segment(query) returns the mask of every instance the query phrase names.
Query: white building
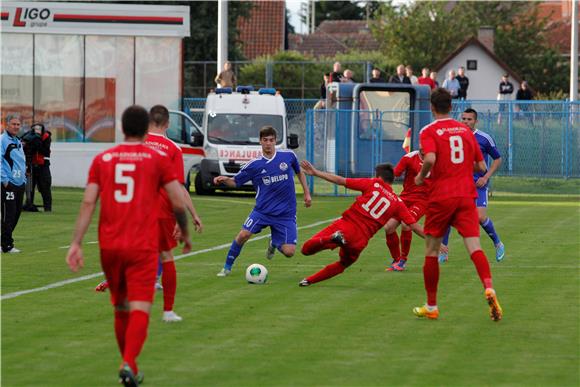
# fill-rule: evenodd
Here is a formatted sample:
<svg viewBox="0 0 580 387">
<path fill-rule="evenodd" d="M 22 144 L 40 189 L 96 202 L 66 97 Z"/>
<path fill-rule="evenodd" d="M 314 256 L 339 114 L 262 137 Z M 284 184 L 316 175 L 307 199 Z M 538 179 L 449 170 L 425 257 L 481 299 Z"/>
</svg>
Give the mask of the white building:
<svg viewBox="0 0 580 387">
<path fill-rule="evenodd" d="M 513 100 L 520 85 L 523 80 L 500 59 L 494 54 L 493 47 L 494 34 L 492 29 L 482 28 L 478 38 L 474 37 L 469 38 L 439 64 L 433 69 L 438 72 L 437 82 L 442 85 L 450 70 L 456 70 L 463 66 L 465 69 L 465 74 L 469 79 L 469 87 L 467 91 L 467 99 L 474 100 L 496 100 L 502 75 L 509 74 L 509 81 L 514 85 L 514 91 L 512 95 Z"/>
<path fill-rule="evenodd" d="M 53 141 L 51 162 L 54 186 L 83 186 L 90 161 L 97 152 L 122 139 L 121 116 L 124 109 L 134 103 L 148 108 L 156 104 L 164 104 L 170 109 L 181 110 L 183 68 L 182 63 L 182 39 L 190 35 L 189 6 L 154 6 L 135 4 L 22 2 L 1 2 L 1 113 L 3 122 L 8 113 L 21 113 L 25 131 L 33 122 L 43 122 L 51 132 Z"/>
</svg>

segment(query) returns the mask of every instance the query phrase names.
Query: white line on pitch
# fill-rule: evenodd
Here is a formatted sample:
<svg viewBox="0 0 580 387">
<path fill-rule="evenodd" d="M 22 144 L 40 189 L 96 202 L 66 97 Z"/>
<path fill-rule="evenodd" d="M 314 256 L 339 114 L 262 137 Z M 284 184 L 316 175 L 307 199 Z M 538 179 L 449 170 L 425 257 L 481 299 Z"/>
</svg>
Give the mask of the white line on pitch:
<svg viewBox="0 0 580 387">
<path fill-rule="evenodd" d="M 6 294 L 1 296 L 0 300 L 12 299 L 24 295 L 60 287 L 73 283 L 79 282 L 101 276 L 103 276 L 103 272 L 99 272 L 54 283 L 44 286 L 36 288 L 24 290 Z M 174 260 L 179 260 L 188 257 L 227 248 L 231 246 L 231 242 L 209 248 L 193 251 L 189 253 L 176 256 Z M 315 227 L 338 219 L 336 218 L 316 222 L 305 226 L 298 227 L 298 229 L 303 229 Z M 270 237 L 270 233 L 252 238 L 247 243 L 252 242 Z M 67 249 L 70 246 L 66 246 Z"/>
</svg>

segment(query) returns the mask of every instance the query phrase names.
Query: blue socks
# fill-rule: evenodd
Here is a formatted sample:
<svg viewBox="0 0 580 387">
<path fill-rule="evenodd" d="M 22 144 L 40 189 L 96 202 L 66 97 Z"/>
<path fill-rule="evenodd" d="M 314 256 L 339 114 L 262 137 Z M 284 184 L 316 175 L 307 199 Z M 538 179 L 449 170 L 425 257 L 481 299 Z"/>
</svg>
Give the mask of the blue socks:
<svg viewBox="0 0 580 387">
<path fill-rule="evenodd" d="M 443 237 L 442 242 L 443 245 L 448 246 L 449 242 L 450 232 L 451 232 L 451 228 L 450 226 L 447 230 L 447 231 Z"/>
<path fill-rule="evenodd" d="M 226 258 L 226 261 L 224 265 L 224 269 L 229 270 L 231 270 L 234 262 L 241 252 L 242 246 L 237 243 L 235 239 L 234 239 L 231 246 Z"/>
<path fill-rule="evenodd" d="M 500 244 L 500 239 L 498 235 L 495 230 L 493 223 L 490 218 L 486 218 L 486 221 L 479 223 L 493 241 L 496 246 L 499 242 Z"/>
</svg>

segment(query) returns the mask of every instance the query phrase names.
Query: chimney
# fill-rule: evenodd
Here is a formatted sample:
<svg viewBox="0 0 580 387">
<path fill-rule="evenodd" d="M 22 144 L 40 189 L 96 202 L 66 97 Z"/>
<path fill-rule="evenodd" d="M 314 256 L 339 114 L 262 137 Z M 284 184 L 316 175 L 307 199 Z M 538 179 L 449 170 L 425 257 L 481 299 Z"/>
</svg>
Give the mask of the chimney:
<svg viewBox="0 0 580 387">
<path fill-rule="evenodd" d="M 494 52 L 494 33 L 495 35 L 494 27 L 488 26 L 483 26 L 479 28 L 478 36 L 478 40 L 487 48 L 492 52 Z"/>
</svg>

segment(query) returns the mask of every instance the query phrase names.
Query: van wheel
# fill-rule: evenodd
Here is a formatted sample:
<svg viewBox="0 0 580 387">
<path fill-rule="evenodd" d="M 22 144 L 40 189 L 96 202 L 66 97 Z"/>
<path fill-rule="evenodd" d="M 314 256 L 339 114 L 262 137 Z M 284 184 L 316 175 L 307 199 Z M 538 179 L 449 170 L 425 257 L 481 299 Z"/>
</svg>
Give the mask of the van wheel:
<svg viewBox="0 0 580 387">
<path fill-rule="evenodd" d="M 197 172 L 194 183 L 196 195 L 210 195 L 215 193 L 215 189 L 209 189 L 204 187 L 202 179 L 201 172 Z"/>
</svg>

